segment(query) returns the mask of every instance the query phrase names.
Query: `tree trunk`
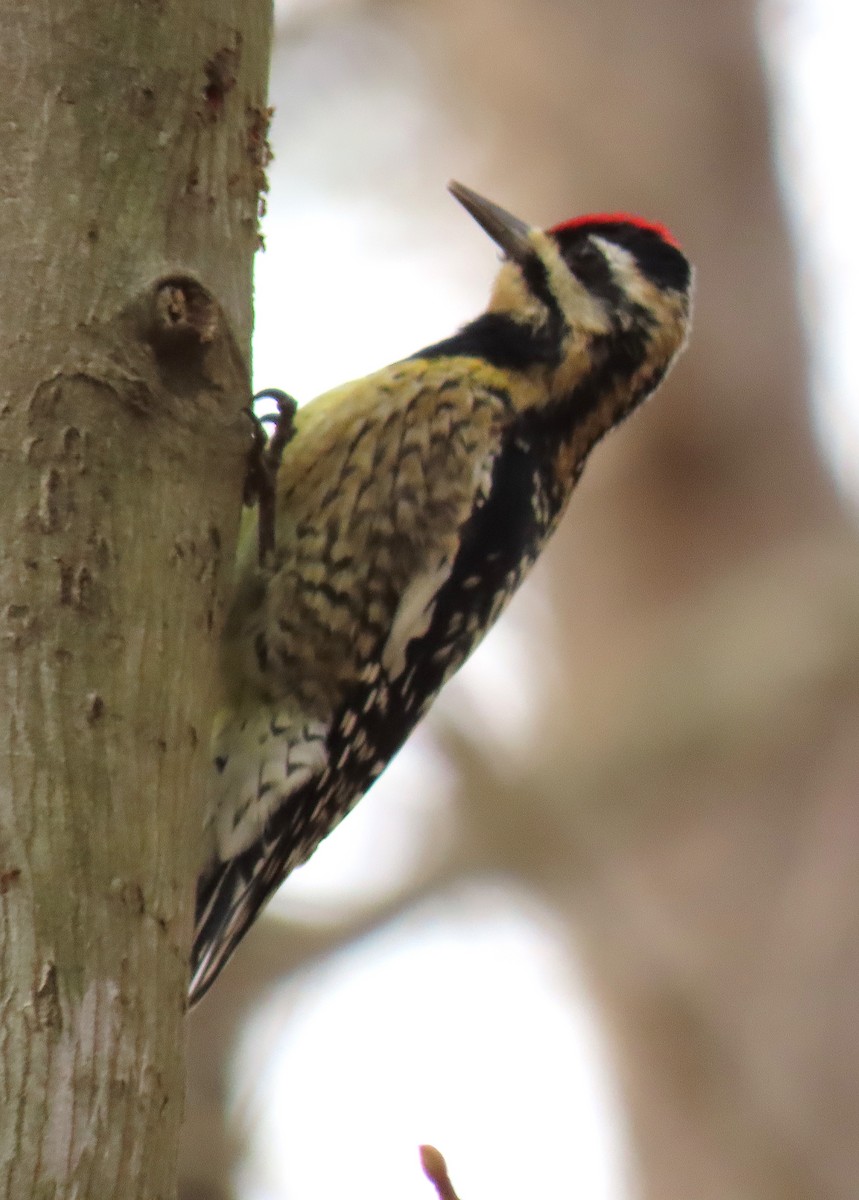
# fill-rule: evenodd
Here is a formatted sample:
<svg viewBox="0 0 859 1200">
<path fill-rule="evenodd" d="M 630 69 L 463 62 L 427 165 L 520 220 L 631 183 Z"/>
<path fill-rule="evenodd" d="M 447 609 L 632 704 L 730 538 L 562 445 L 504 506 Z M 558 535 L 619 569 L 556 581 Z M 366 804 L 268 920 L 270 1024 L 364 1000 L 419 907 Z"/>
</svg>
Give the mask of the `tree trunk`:
<svg viewBox="0 0 859 1200">
<path fill-rule="evenodd" d="M 214 698 L 217 640 L 237 527 L 250 427 L 247 416 L 252 264 L 267 150 L 265 93 L 271 18 L 271 2 L 108 5 L 60 0 L 49 7 L 20 2 L 0 5 L 0 43 L 4 48 L 0 227 L 4 256 L 0 319 L 4 340 L 0 390 L 0 673 L 4 702 L 0 724 L 0 980 L 3 1040 L 0 1056 L 0 1193 L 4 1197 L 163 1198 L 175 1193 L 176 1148 L 183 1101 L 184 1006 L 201 786 Z"/>
</svg>

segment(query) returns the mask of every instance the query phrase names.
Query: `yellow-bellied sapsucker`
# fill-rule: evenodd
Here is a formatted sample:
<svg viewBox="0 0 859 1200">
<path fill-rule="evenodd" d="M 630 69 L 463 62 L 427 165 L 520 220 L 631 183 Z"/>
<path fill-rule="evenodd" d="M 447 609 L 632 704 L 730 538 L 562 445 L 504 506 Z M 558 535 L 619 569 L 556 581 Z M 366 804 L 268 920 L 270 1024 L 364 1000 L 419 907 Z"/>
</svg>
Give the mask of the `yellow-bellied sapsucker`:
<svg viewBox="0 0 859 1200">
<path fill-rule="evenodd" d="M 205 993 L 258 913 L 287 874 L 306 859 L 376 779 L 440 690 L 491 626 L 551 535 L 594 444 L 656 388 L 685 340 L 689 309 L 690 265 L 664 227 L 618 213 L 580 218 L 544 231 L 529 226 L 460 184 L 450 190 L 506 255 L 486 312 L 453 336 L 367 378 L 324 395 L 296 413 L 294 436 L 285 449 L 276 485 L 274 549 L 267 564 L 257 566 L 253 525 L 246 529 L 222 652 L 226 703 L 217 720 L 206 819 L 206 850 L 199 884 L 190 1001 Z"/>
</svg>

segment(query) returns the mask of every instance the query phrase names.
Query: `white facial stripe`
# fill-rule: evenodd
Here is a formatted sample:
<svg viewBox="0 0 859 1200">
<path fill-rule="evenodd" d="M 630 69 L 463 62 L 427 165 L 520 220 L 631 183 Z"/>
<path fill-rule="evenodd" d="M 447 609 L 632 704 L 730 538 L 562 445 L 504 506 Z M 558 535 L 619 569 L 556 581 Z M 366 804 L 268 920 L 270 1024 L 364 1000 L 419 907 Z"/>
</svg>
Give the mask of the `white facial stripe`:
<svg viewBox="0 0 859 1200">
<path fill-rule="evenodd" d="M 610 321 L 603 306 L 573 274 L 553 240 L 540 231 L 534 231 L 530 238 L 547 268 L 550 288 L 570 324 L 588 334 L 607 333 L 610 328 Z"/>
<path fill-rule="evenodd" d="M 642 274 L 632 253 L 606 238 L 592 233 L 589 237 L 599 248 L 608 262 L 616 281 L 622 289 L 634 302 L 645 305 L 649 304 L 652 299 L 652 287 Z"/>
</svg>

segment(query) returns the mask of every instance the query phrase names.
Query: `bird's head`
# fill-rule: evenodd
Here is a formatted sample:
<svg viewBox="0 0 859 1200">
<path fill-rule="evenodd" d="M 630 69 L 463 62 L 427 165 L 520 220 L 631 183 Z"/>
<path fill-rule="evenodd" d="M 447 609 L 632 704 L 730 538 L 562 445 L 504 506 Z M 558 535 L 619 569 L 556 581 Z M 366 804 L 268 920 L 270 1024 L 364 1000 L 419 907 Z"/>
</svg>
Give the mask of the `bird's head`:
<svg viewBox="0 0 859 1200">
<path fill-rule="evenodd" d="M 644 370 L 649 377 L 662 375 L 685 341 L 690 307 L 691 269 L 675 238 L 665 227 L 621 212 L 580 217 L 543 230 L 533 227 L 459 183 L 452 183 L 449 190 L 501 248 L 505 258 L 494 287 L 488 311 L 503 314 L 532 332 L 536 370 L 539 364 L 552 373 L 551 391 L 558 396 L 570 392 L 586 372 L 604 360 L 620 375 L 628 361 L 627 381 Z"/>
</svg>

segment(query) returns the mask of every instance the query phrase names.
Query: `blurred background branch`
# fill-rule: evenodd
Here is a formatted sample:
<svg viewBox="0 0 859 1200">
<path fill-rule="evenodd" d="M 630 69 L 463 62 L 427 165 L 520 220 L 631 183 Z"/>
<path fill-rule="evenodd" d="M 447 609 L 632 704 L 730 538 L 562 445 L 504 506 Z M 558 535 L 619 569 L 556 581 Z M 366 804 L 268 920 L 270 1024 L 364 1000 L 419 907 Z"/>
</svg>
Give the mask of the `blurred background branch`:
<svg viewBox="0 0 859 1200">
<path fill-rule="evenodd" d="M 305 396 L 415 350 L 478 310 L 491 273 L 484 244 L 445 201 L 443 181 L 460 177 L 536 224 L 591 210 L 629 209 L 668 222 L 699 271 L 692 346 L 657 399 L 594 457 L 555 541 L 506 619 L 438 705 L 421 734 L 248 940 L 190 1024 L 193 1067 L 186 1141 L 186 1197 L 333 1195 L 326 1155 L 300 1174 L 288 1165 L 309 1157 L 317 1129 L 334 1154 L 362 1113 L 380 1133 L 392 1124 L 375 1077 L 390 1079 L 386 1056 L 402 1055 L 371 1014 L 389 1012 L 390 971 L 378 965 L 386 933 L 413 940 L 418 960 L 436 961 L 427 938 L 511 910 L 538 944 L 555 948 L 547 984 L 571 1012 L 586 1009 L 610 1099 L 607 1167 L 588 1166 L 589 1142 L 570 1097 L 593 1086 L 581 1052 L 550 1051 L 564 1084 L 533 1091 L 514 1074 L 519 1045 L 537 1059 L 542 1011 L 522 1006 L 503 1019 L 497 1079 L 471 1075 L 463 1045 L 479 1040 L 481 1021 L 468 1027 L 468 950 L 456 970 L 420 986 L 424 1010 L 413 1015 L 416 1046 L 429 1023 L 442 1020 L 452 982 L 462 991 L 451 1061 L 445 1065 L 472 1101 L 461 1145 L 472 1145 L 475 1167 L 445 1132 L 442 1142 L 469 1197 L 587 1195 L 589 1200 L 852 1200 L 859 1177 L 858 984 L 859 574 L 854 519 L 839 495 L 811 428 L 807 351 L 817 352 L 814 314 L 803 330 L 797 301 L 796 270 L 773 166 L 771 117 L 756 24 L 760 15 L 748 0 L 691 5 L 682 0 L 390 0 L 283 4 L 271 89 L 277 116 L 267 254 L 258 267 L 257 386 L 278 383 Z M 322 1100 L 286 1049 L 302 1008 L 339 1015 L 313 1045 Z M 499 1118 L 478 1136 L 506 1147 L 498 1180 L 475 1130 L 486 1104 L 479 1087 L 505 1093 L 509 1128 Z M 523 1128 L 522 1105 L 536 1108 L 549 1187 L 533 1176 L 535 1152 Z M 363 965 L 379 985 L 359 1014 L 346 981 Z M 485 1022 L 510 1005 L 517 971 L 494 993 Z M 367 1172 L 374 1198 L 405 1195 Z M 357 1043 L 370 1057 L 353 1062 L 329 1048 Z M 767 8 L 770 34 L 791 5 Z M 418 1091 L 428 1078 L 404 1064 Z M 403 1090 L 393 1102 L 404 1111 L 414 1102 Z"/>
</svg>

